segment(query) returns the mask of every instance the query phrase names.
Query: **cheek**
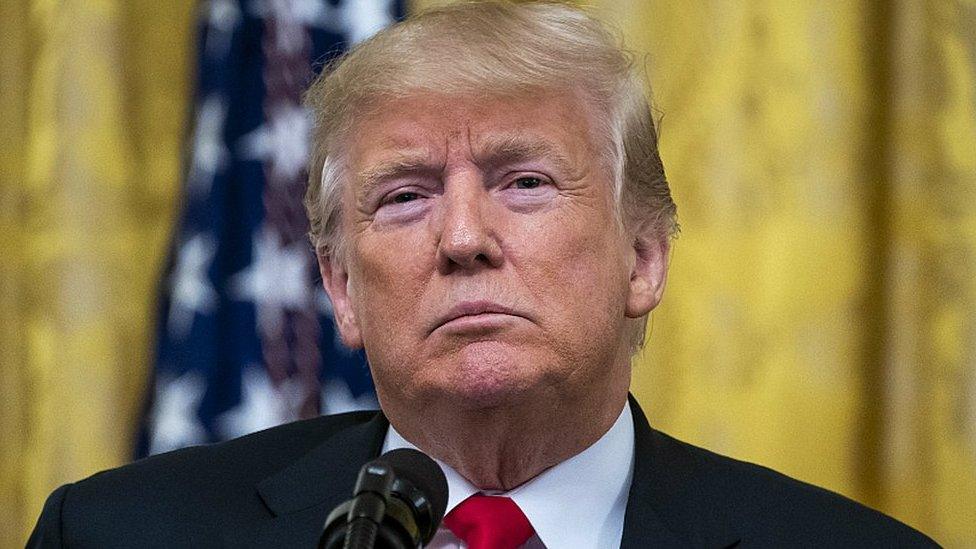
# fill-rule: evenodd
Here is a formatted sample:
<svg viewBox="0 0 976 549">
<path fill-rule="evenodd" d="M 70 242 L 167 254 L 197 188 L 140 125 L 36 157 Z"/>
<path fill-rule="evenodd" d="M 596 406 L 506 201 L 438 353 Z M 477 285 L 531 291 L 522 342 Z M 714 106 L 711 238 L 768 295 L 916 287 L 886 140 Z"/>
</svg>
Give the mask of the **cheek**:
<svg viewBox="0 0 976 549">
<path fill-rule="evenodd" d="M 601 209 L 588 207 L 570 209 L 553 216 L 544 227 L 533 228 L 548 237 L 539 240 L 536 244 L 538 257 L 549 257 L 554 264 L 548 268 L 558 271 L 569 277 L 583 277 L 590 282 L 607 280 L 619 277 L 622 270 L 623 257 L 620 237 L 611 220 Z"/>
<path fill-rule="evenodd" d="M 625 296 L 628 278 L 621 243 L 612 228 L 594 230 L 593 220 L 577 220 L 572 223 L 561 225 L 559 231 L 550 232 L 551 238 L 533 240 L 533 244 L 522 259 L 526 278 L 525 282 L 545 306 L 561 312 L 560 316 L 568 322 L 578 326 L 583 314 L 585 319 L 595 321 L 606 319 L 610 315 L 624 316 Z"/>
<path fill-rule="evenodd" d="M 355 300 L 358 305 L 357 315 L 360 319 L 361 328 L 367 337 L 375 330 L 381 330 L 389 326 L 410 326 L 410 320 L 422 295 L 422 282 L 425 278 L 424 271 L 429 270 L 430 252 L 423 250 L 421 242 L 415 243 L 403 238 L 391 239 L 370 238 L 358 244 L 356 252 L 359 259 L 356 266 Z M 378 338 L 368 338 L 373 342 Z M 383 335 L 379 340 L 389 337 Z"/>
</svg>

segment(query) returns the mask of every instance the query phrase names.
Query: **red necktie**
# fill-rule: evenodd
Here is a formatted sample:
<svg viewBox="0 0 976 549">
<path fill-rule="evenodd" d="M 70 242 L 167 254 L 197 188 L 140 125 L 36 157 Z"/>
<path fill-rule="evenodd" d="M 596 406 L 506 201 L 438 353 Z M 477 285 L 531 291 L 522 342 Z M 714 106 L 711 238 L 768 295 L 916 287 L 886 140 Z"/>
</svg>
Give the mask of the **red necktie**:
<svg viewBox="0 0 976 549">
<path fill-rule="evenodd" d="M 459 538 L 467 543 L 469 549 L 516 549 L 526 542 L 534 533 L 534 529 L 519 507 L 510 498 L 475 494 L 465 500 L 452 510 L 443 520 L 443 524 Z"/>
</svg>

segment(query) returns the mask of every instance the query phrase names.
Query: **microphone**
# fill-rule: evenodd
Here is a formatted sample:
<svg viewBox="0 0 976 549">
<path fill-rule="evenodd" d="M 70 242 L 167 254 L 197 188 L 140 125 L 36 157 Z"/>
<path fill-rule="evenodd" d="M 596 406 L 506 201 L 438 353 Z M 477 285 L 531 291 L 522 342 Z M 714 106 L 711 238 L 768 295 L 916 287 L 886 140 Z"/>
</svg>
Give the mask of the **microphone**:
<svg viewBox="0 0 976 549">
<path fill-rule="evenodd" d="M 361 468 L 353 493 L 353 498 L 336 507 L 327 517 L 319 544 L 319 549 L 404 549 L 422 547 L 434 536 L 446 510 L 448 490 L 446 479 L 440 467 L 427 455 L 412 449 L 397 449 L 382 455 Z"/>
</svg>

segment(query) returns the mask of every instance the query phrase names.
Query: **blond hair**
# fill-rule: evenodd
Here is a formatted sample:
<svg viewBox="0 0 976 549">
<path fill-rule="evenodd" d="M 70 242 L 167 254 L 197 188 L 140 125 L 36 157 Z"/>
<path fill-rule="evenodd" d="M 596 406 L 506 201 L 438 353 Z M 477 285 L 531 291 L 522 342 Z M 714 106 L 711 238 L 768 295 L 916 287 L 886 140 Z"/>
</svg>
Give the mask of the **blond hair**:
<svg viewBox="0 0 976 549">
<path fill-rule="evenodd" d="M 385 29 L 328 65 L 306 94 L 305 101 L 313 116 L 312 156 L 305 202 L 310 222 L 310 237 L 318 255 L 344 260 L 347 249 L 341 227 L 343 168 L 343 143 L 356 115 L 383 101 L 426 93 L 451 94 L 516 95 L 542 90 L 579 92 L 597 115 L 597 131 L 603 133 L 607 163 L 612 170 L 618 222 L 629 231 L 647 236 L 675 235 L 677 229 L 675 209 L 658 151 L 657 136 L 644 86 L 632 56 L 620 47 L 619 42 L 602 24 L 582 10 L 561 3 L 485 0 L 458 3 L 432 10 Z"/>
</svg>

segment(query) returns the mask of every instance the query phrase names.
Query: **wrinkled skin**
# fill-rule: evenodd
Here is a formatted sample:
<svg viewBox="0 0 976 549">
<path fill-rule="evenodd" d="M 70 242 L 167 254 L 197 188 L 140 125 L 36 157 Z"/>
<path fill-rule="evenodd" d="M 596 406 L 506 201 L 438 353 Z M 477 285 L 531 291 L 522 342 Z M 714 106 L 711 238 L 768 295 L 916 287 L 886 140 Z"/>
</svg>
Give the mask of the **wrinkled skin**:
<svg viewBox="0 0 976 549">
<path fill-rule="evenodd" d="M 591 445 L 611 426 L 624 404 L 630 381 L 630 341 L 634 320 L 648 313 L 661 299 L 666 271 L 667 239 L 625 233 L 613 216 L 612 175 L 602 157 L 586 104 L 573 94 L 548 94 L 516 98 L 420 96 L 380 104 L 355 123 L 347 148 L 343 214 L 348 258 L 320 258 L 321 270 L 345 344 L 366 349 L 381 405 L 392 423 L 412 443 L 448 463 L 481 488 L 512 488 Z"/>
</svg>

